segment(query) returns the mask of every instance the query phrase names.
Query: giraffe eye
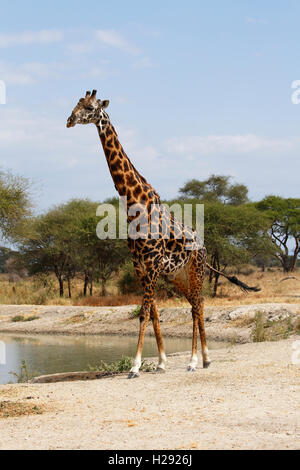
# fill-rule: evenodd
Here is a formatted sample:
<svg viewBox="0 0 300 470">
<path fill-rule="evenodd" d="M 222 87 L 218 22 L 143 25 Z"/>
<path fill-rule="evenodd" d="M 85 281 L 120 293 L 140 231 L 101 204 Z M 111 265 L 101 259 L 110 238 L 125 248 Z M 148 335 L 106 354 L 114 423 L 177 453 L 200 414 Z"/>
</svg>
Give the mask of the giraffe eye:
<svg viewBox="0 0 300 470">
<path fill-rule="evenodd" d="M 88 109 L 86 110 L 92 111 L 95 109 L 91 106 L 89 106 L 85 108 Z"/>
</svg>

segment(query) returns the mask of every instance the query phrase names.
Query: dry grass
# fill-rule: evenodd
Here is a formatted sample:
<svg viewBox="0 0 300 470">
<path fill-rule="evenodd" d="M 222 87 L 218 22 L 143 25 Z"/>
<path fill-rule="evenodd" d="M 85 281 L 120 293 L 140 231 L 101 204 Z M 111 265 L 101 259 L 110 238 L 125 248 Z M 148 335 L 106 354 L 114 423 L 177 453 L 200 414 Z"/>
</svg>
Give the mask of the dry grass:
<svg viewBox="0 0 300 470">
<path fill-rule="evenodd" d="M 83 297 L 79 298 L 74 301 L 73 305 L 94 306 L 114 306 L 131 305 L 140 304 L 142 297 L 137 295 L 129 294 L 125 295 L 118 295 L 100 296 L 93 296 Z"/>
<path fill-rule="evenodd" d="M 218 291 L 218 296 L 215 298 L 206 298 L 206 305 L 216 306 L 220 305 L 224 306 L 237 305 L 237 304 L 242 305 L 258 303 L 300 303 L 300 274 L 299 269 L 294 275 L 299 279 L 289 279 L 283 282 L 280 281 L 287 276 L 278 268 L 273 268 L 272 271 L 261 272 L 260 270 L 256 270 L 249 275 L 238 274 L 238 278 L 242 281 L 251 286 L 259 286 L 262 290 L 258 292 L 243 293 L 238 287 L 233 285 L 224 279 L 222 279 Z"/>
<path fill-rule="evenodd" d="M 85 321 L 86 320 L 86 316 L 83 314 L 77 314 L 66 320 L 65 324 L 72 324 L 81 323 Z"/>
<path fill-rule="evenodd" d="M 82 297 L 82 279 L 76 279 L 72 281 L 72 299 L 65 297 L 59 298 L 56 280 L 52 277 L 47 278 L 46 288 L 41 280 L 32 278 L 26 279 L 16 283 L 9 283 L 6 275 L 0 275 L 0 304 L 56 305 L 111 306 L 141 304 L 141 296 L 132 294 L 120 295 L 117 288 L 117 278 L 113 279 L 107 286 L 108 295 L 104 297 L 100 295 L 101 285 L 94 285 L 94 296 Z M 237 274 L 240 280 L 251 286 L 257 285 L 262 288 L 260 292 L 243 293 L 238 287 L 228 282 L 225 278 L 220 278 L 217 298 L 210 297 L 210 289 L 207 278 L 204 285 L 205 302 L 207 306 L 226 306 L 273 302 L 282 303 L 300 303 L 300 269 L 292 274 L 296 279 L 292 278 L 282 281 L 287 276 L 278 268 L 274 268 L 270 271 L 263 272 L 252 267 L 243 269 L 238 274 L 232 270 L 229 274 Z M 159 307 L 189 307 L 189 303 L 184 298 L 175 297 L 160 299 L 156 297 Z"/>
<path fill-rule="evenodd" d="M 32 403 L 19 402 L 7 401 L 0 401 L 0 419 L 3 418 L 18 417 L 32 415 L 42 414 L 45 410 L 43 406 Z"/>
<path fill-rule="evenodd" d="M 289 337 L 292 333 L 297 333 L 298 323 L 292 324 L 292 318 L 290 317 L 281 320 L 273 321 L 267 320 L 261 312 L 257 312 L 253 321 L 252 336 L 253 342 L 272 341 L 277 341 L 281 339 L 285 339 Z"/>
</svg>

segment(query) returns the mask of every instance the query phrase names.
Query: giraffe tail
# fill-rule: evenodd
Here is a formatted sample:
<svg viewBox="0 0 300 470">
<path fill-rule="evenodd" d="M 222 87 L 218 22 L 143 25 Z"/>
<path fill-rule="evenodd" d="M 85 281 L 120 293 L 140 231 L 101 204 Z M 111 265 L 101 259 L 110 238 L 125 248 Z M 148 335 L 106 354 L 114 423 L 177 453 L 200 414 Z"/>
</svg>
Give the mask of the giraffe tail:
<svg viewBox="0 0 300 470">
<path fill-rule="evenodd" d="M 220 275 L 224 276 L 227 280 L 236 285 L 243 291 L 246 292 L 252 291 L 257 292 L 261 290 L 262 289 L 256 286 L 253 287 L 249 286 L 241 281 L 235 276 L 229 276 L 225 274 L 225 273 L 214 268 L 207 263 L 206 262 L 206 266 L 211 270 L 219 274 Z"/>
</svg>

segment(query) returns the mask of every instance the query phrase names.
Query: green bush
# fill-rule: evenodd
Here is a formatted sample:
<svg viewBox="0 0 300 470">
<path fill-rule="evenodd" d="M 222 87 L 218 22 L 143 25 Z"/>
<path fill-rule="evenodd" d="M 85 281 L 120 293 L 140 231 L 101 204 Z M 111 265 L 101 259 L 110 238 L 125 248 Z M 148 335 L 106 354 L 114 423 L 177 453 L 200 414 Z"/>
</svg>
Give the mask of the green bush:
<svg viewBox="0 0 300 470">
<path fill-rule="evenodd" d="M 253 342 L 275 341 L 288 338 L 292 333 L 297 333 L 297 321 L 293 326 L 291 316 L 283 319 L 279 318 L 280 319 L 272 321 L 264 318 L 262 312 L 257 312 L 254 319 L 253 327 L 252 332 L 252 336 Z"/>
<path fill-rule="evenodd" d="M 21 322 L 25 321 L 25 319 L 23 315 L 17 315 L 13 317 L 11 321 L 14 322 Z"/>
<path fill-rule="evenodd" d="M 34 315 L 28 316 L 30 317 L 25 317 L 22 315 L 17 315 L 13 317 L 11 321 L 14 322 L 19 322 L 32 321 L 37 319 L 41 317 Z"/>
<path fill-rule="evenodd" d="M 17 380 L 18 383 L 24 383 L 28 382 L 34 377 L 34 373 L 31 371 L 29 369 L 27 365 L 25 360 L 22 360 L 21 362 L 20 371 L 19 373 L 13 372 L 9 372 L 10 375 L 14 376 Z"/>
<path fill-rule="evenodd" d="M 134 318 L 138 317 L 140 313 L 141 307 L 142 306 L 138 306 L 131 312 L 130 312 L 129 316 L 131 319 Z"/>
<path fill-rule="evenodd" d="M 128 262 L 123 267 L 120 279 L 118 281 L 118 287 L 122 295 L 131 294 L 135 293 L 133 294 L 139 295 L 143 293 L 142 287 L 136 273 L 132 263 Z"/>
<path fill-rule="evenodd" d="M 93 367 L 89 366 L 90 371 L 101 371 L 114 373 L 118 373 L 129 372 L 132 366 L 133 361 L 132 358 L 126 356 L 122 356 L 120 360 L 111 363 L 107 363 L 103 361 L 100 362 L 99 366 Z M 141 365 L 140 370 L 147 372 L 153 371 L 155 369 L 155 365 L 144 360 L 143 360 Z"/>
</svg>

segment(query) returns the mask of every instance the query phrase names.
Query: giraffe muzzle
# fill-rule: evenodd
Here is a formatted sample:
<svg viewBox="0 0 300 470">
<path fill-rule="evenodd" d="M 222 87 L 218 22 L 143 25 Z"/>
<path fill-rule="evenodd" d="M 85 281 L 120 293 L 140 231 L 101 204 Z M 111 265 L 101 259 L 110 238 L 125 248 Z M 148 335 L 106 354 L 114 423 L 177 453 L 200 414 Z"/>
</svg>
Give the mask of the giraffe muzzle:
<svg viewBox="0 0 300 470">
<path fill-rule="evenodd" d="M 70 116 L 67 121 L 66 127 L 68 128 L 73 127 L 76 125 L 76 120 Z"/>
</svg>

